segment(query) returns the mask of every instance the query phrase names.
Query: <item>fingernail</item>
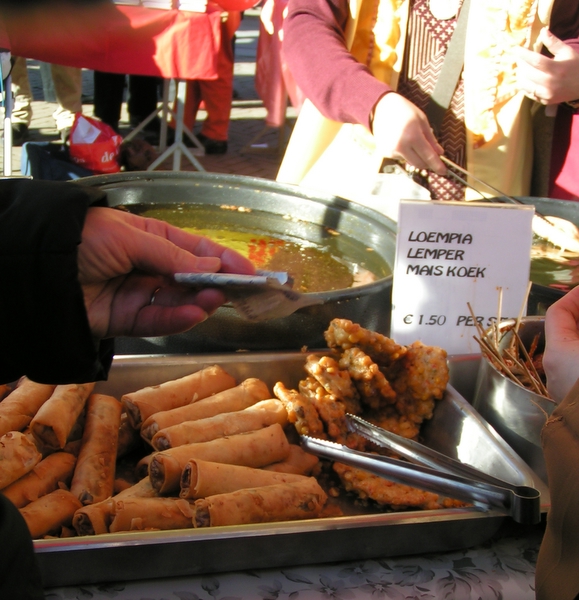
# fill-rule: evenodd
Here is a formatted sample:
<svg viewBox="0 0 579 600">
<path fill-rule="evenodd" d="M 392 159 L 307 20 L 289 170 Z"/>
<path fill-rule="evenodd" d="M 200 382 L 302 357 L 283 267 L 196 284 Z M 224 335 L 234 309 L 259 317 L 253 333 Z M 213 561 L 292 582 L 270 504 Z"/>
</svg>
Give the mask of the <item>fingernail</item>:
<svg viewBox="0 0 579 600">
<path fill-rule="evenodd" d="M 197 268 L 199 271 L 210 272 L 217 272 L 221 267 L 221 260 L 216 257 L 198 257 L 197 262 Z"/>
</svg>

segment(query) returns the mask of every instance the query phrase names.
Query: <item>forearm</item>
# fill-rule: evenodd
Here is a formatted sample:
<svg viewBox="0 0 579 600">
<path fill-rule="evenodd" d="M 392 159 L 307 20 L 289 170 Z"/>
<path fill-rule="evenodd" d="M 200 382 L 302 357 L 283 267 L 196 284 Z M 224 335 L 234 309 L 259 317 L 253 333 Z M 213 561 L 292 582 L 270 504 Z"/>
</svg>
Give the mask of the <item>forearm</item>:
<svg viewBox="0 0 579 600">
<path fill-rule="evenodd" d="M 93 339 L 88 323 L 82 291 L 77 278 L 77 249 L 80 242 L 86 211 L 91 204 L 106 202 L 104 193 L 67 182 L 51 182 L 20 179 L 0 181 L 0 272 L 2 279 L 0 290 L 0 334 L 2 342 L 0 354 L 0 379 L 5 382 L 14 380 L 24 374 L 39 382 L 63 383 L 70 382 L 79 383 L 106 377 L 112 351 L 111 341 L 102 345 Z"/>
<path fill-rule="evenodd" d="M 296 83 L 304 93 L 325 116 L 338 122 L 359 123 L 369 128 L 372 111 L 378 99 L 392 89 L 377 80 L 366 67 L 354 59 L 345 45 L 344 30 L 349 11 L 347 0 L 293 0 L 289 4 L 289 11 L 284 23 L 283 52 Z"/>
</svg>

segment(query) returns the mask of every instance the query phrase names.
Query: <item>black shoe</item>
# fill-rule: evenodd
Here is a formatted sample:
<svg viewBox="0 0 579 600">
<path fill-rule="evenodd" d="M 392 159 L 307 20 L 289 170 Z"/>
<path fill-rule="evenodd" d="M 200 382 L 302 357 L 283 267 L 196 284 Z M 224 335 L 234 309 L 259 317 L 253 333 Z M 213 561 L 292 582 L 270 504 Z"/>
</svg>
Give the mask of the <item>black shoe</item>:
<svg viewBox="0 0 579 600">
<path fill-rule="evenodd" d="M 195 135 L 200 143 L 204 146 L 206 154 L 215 154 L 213 155 L 221 154 L 225 154 L 228 149 L 228 144 L 227 140 L 215 140 L 200 133 Z"/>
<path fill-rule="evenodd" d="M 12 142 L 14 146 L 20 146 L 29 139 L 29 129 L 27 125 L 23 123 L 17 123 L 12 125 Z"/>
</svg>

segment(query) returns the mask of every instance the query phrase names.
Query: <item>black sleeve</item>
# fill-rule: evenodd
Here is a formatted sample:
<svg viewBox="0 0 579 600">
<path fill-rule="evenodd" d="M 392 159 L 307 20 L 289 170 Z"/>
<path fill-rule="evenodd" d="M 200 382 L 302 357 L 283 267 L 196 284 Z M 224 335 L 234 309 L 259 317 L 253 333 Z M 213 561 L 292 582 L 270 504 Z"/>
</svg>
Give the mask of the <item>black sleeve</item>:
<svg viewBox="0 0 579 600">
<path fill-rule="evenodd" d="M 92 205 L 106 205 L 106 194 L 100 190 L 84 187 L 72 182 L 60 182 L 19 179 L 0 180 L 0 382 L 14 381 L 24 374 L 33 380 L 43 383 L 82 383 L 106 378 L 113 356 L 113 340 L 98 342 L 92 337 L 84 304 L 82 290 L 77 277 L 77 252 L 87 208 Z"/>
<path fill-rule="evenodd" d="M 45 597 L 42 584 L 42 577 L 26 522 L 16 507 L 0 493 L 0 539 L 2 543 L 0 547 L 0 598 L 15 600 L 43 600 Z"/>
</svg>

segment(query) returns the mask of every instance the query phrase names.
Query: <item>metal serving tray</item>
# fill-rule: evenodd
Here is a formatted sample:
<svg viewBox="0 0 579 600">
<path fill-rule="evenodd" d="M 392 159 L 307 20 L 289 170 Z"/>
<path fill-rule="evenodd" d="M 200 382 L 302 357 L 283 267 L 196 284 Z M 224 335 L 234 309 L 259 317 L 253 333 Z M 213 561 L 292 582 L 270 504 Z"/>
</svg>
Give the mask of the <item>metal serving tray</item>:
<svg viewBox="0 0 579 600">
<path fill-rule="evenodd" d="M 372 558 L 450 550 L 477 545 L 492 537 L 506 517 L 498 512 L 470 508 L 364 514 L 357 514 L 352 506 L 354 515 L 292 522 L 183 530 L 111 534 L 60 539 L 36 540 L 34 544 L 46 587 L 177 576 Z M 437 405 L 433 418 L 424 428 L 424 442 L 429 446 L 495 476 L 516 484 L 532 486 L 540 490 L 542 511 L 546 511 L 550 502 L 548 489 L 534 473 L 474 410 L 458 389 L 470 400 L 479 363 L 476 356 L 450 357 L 451 383 L 445 397 Z M 108 381 L 98 383 L 95 391 L 120 397 L 123 393 L 183 376 L 211 364 L 219 364 L 240 381 L 249 377 L 259 377 L 271 387 L 279 380 L 292 387 L 304 376 L 305 354 L 299 352 L 245 353 L 219 355 L 119 356 L 114 361 Z"/>
</svg>

